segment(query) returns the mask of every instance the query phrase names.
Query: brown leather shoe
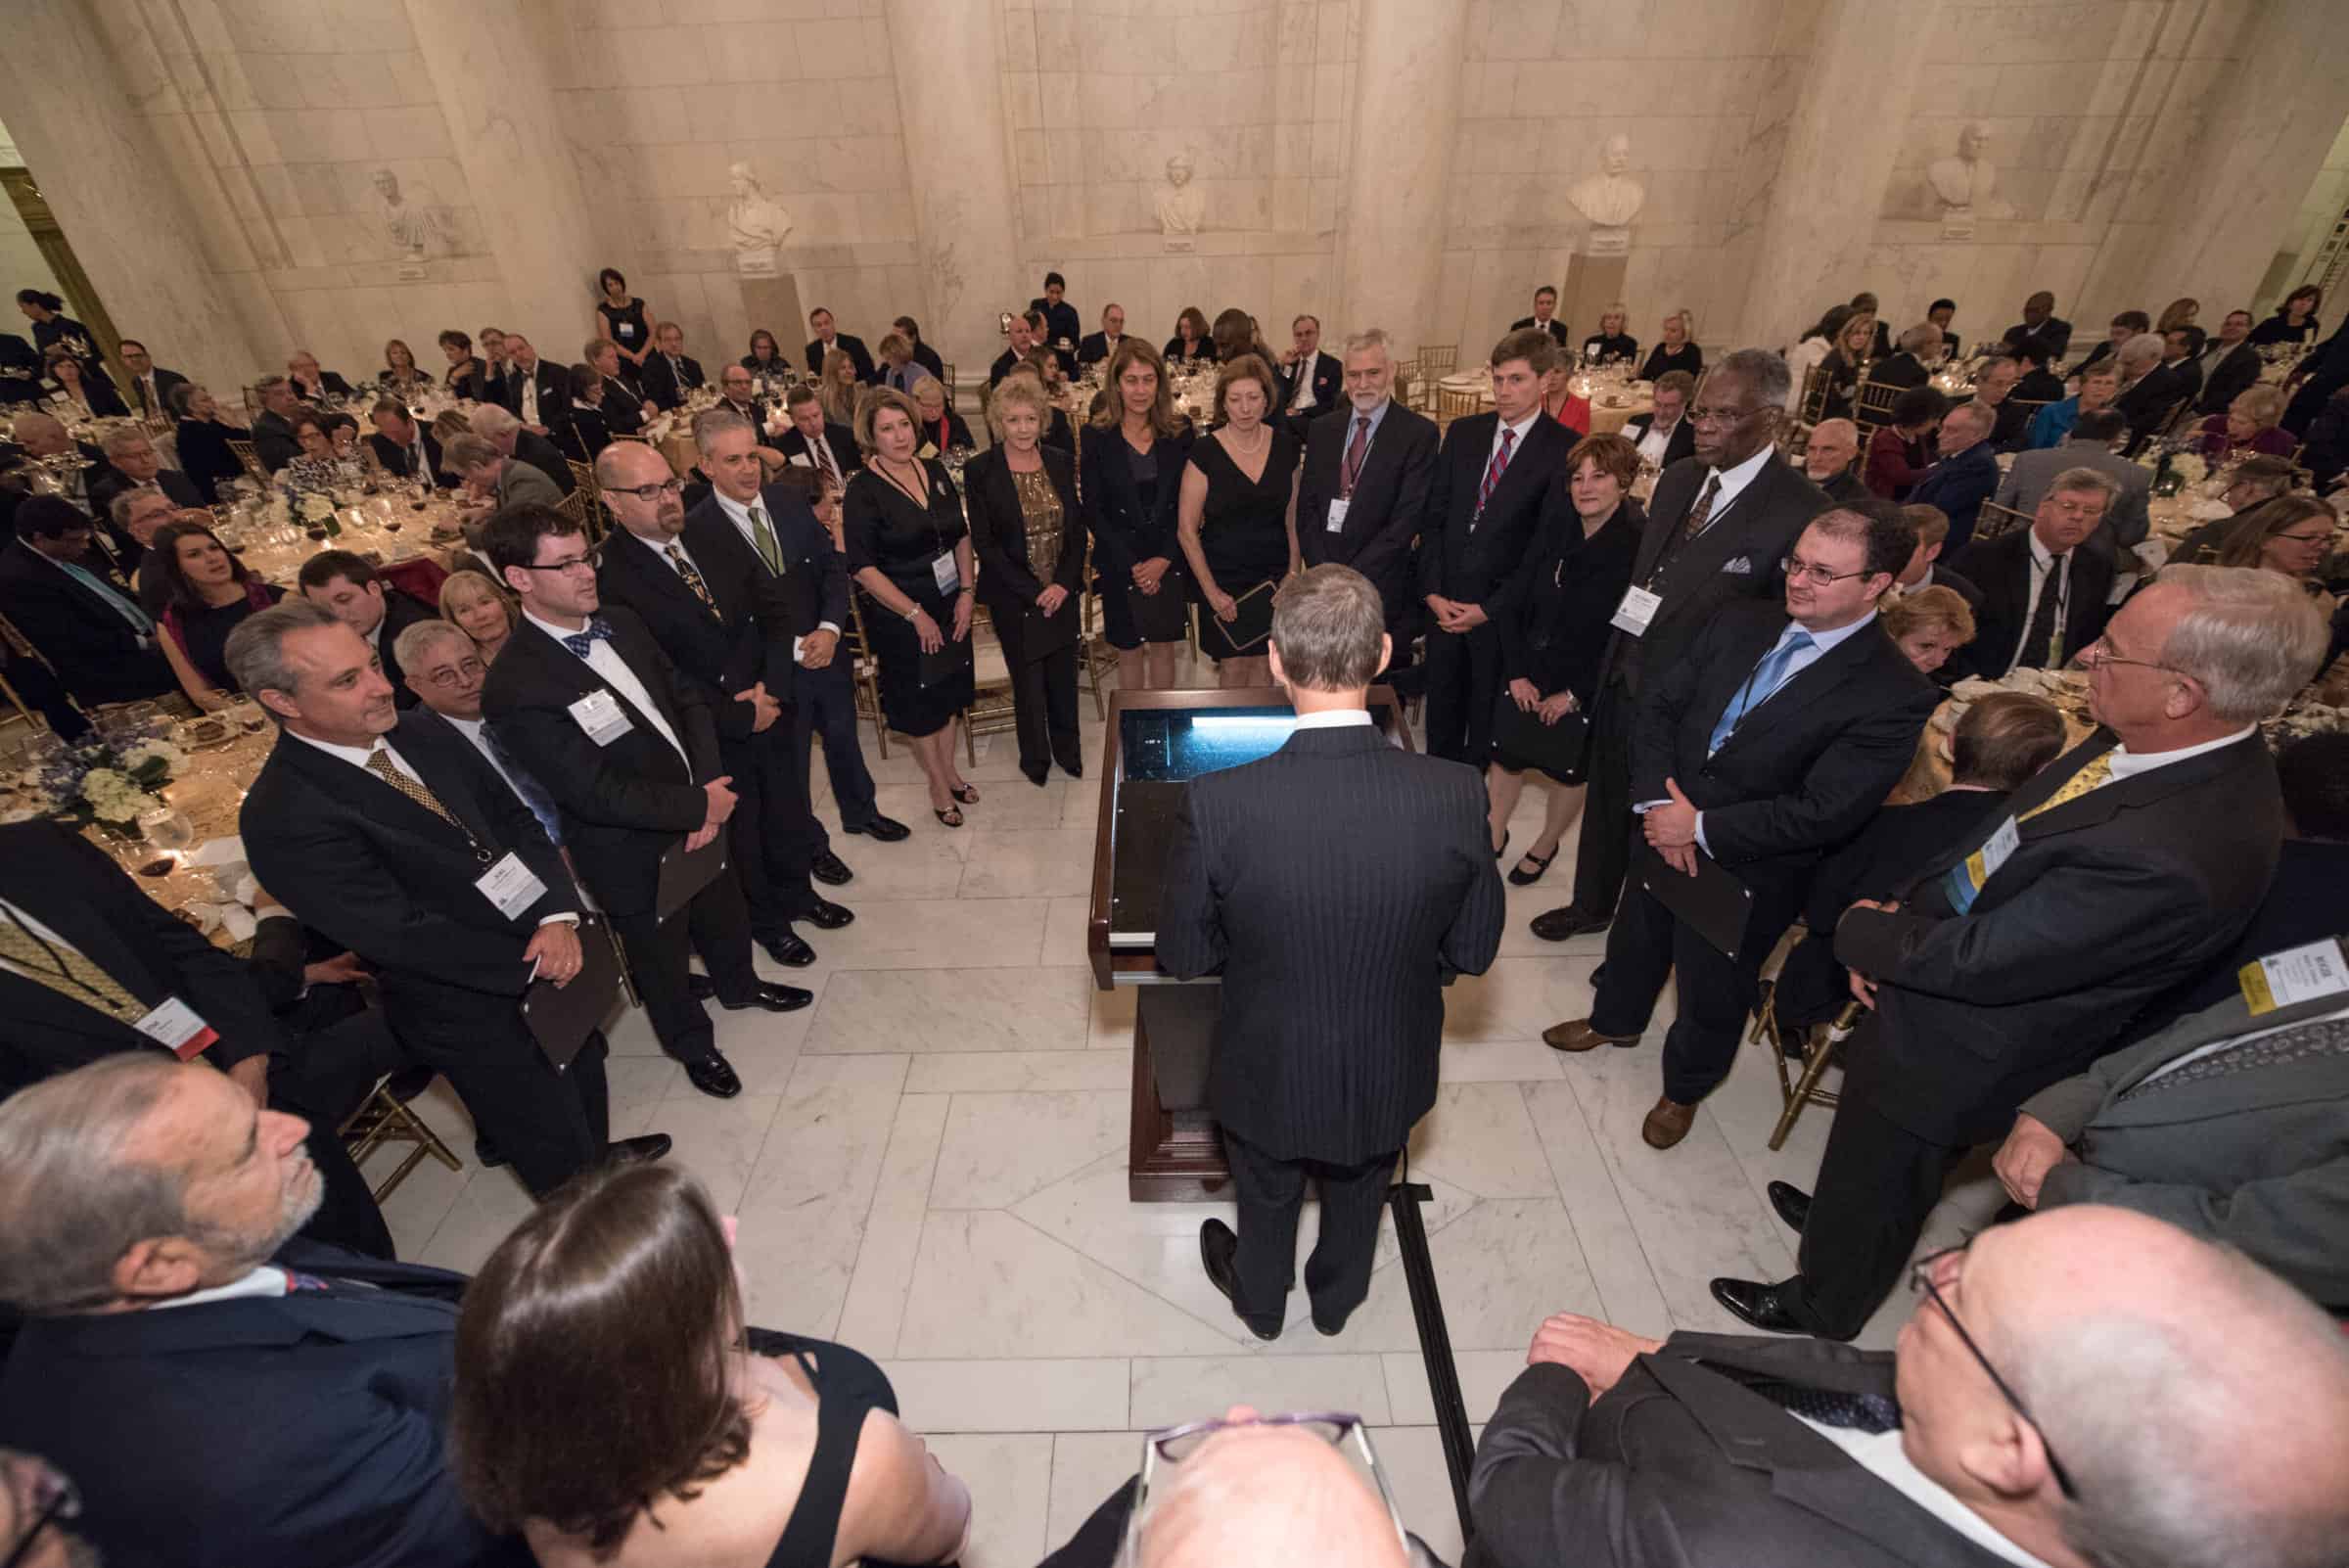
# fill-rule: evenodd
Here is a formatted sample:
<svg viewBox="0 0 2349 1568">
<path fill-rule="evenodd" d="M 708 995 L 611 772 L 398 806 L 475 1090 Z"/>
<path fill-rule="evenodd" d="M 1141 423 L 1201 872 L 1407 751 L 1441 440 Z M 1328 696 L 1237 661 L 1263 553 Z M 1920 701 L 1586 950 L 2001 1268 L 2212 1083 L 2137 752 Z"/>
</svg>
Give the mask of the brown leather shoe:
<svg viewBox="0 0 2349 1568">
<path fill-rule="evenodd" d="M 1542 1037 L 1545 1044 L 1554 1049 L 1566 1052 L 1583 1052 L 1604 1045 L 1623 1047 L 1637 1045 L 1642 1036 L 1616 1037 L 1600 1034 L 1591 1029 L 1588 1018 L 1559 1023 L 1545 1030 Z"/>
<path fill-rule="evenodd" d="M 1643 1122 L 1641 1131 L 1643 1140 L 1651 1147 L 1661 1150 L 1673 1147 L 1684 1138 L 1692 1125 L 1696 1107 L 1672 1101 L 1667 1097 L 1660 1097 Z"/>
</svg>

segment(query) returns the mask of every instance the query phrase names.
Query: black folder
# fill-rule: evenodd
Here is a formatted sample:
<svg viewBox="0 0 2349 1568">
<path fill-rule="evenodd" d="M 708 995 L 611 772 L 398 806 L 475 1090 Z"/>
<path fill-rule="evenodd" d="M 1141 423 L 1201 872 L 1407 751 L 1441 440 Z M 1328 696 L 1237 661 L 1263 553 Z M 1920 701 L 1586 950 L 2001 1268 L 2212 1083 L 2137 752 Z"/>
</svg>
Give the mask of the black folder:
<svg viewBox="0 0 2349 1568">
<path fill-rule="evenodd" d="M 550 1064 L 564 1071 L 610 1013 L 620 986 L 619 960 L 610 932 L 600 917 L 582 917 L 576 929 L 583 956 L 581 971 L 561 988 L 545 978 L 531 981 L 521 1003 L 524 1021 Z"/>
<path fill-rule="evenodd" d="M 936 652 L 919 653 L 917 667 L 917 684 L 925 690 L 973 670 L 974 665 L 973 644 L 967 633 L 961 640 L 946 639 Z"/>
<path fill-rule="evenodd" d="M 1695 850 L 1697 873 L 1692 877 L 1679 871 L 1643 841 L 1639 846 L 1633 874 L 1666 908 L 1732 961 L 1737 960 L 1745 936 L 1753 899 L 1752 891 L 1700 849 Z"/>
<path fill-rule="evenodd" d="M 1505 688 L 1498 697 L 1493 726 L 1494 746 L 1511 761 L 1527 763 L 1564 785 L 1584 784 L 1589 725 L 1587 716 L 1579 712 L 1562 715 L 1555 724 L 1544 725 L 1534 713 L 1519 709 Z"/>
<path fill-rule="evenodd" d="M 1024 608 L 1016 636 L 1018 658 L 1023 663 L 1032 663 L 1074 644 L 1078 634 L 1078 604 L 1073 594 L 1056 613 L 1048 616 L 1037 611 L 1032 604 Z"/>
<path fill-rule="evenodd" d="M 714 838 L 699 851 L 688 852 L 682 837 L 664 852 L 660 864 L 656 896 L 656 916 L 664 922 L 680 910 L 726 870 L 728 834 L 722 826 Z"/>
<path fill-rule="evenodd" d="M 1236 619 L 1226 623 L 1203 605 L 1200 621 L 1200 651 L 1224 658 L 1255 656 L 1269 637 L 1277 583 L 1268 578 L 1235 597 Z"/>
<path fill-rule="evenodd" d="M 1128 604 L 1137 632 L 1145 643 L 1167 643 L 1186 640 L 1185 621 L 1188 611 L 1184 578 L 1171 566 L 1162 577 L 1156 594 L 1145 594 L 1128 582 L 1127 586 Z"/>
</svg>

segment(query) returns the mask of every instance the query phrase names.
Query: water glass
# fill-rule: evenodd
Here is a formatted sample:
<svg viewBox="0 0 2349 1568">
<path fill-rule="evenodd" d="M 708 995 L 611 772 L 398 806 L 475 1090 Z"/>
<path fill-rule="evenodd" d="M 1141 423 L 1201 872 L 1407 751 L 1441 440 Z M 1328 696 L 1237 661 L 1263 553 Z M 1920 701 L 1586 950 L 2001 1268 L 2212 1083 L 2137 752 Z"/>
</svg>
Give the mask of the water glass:
<svg viewBox="0 0 2349 1568">
<path fill-rule="evenodd" d="M 193 826 L 185 815 L 165 804 L 141 813 L 136 820 L 148 844 L 159 850 L 183 851 L 193 847 L 195 839 Z"/>
</svg>

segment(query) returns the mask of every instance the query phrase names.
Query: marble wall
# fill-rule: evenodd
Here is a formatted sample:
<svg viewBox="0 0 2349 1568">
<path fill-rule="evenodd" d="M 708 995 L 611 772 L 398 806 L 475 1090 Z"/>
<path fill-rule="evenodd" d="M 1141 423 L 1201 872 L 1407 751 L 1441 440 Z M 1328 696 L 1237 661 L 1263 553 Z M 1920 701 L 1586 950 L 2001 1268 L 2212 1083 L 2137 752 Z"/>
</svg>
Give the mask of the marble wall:
<svg viewBox="0 0 2349 1568">
<path fill-rule="evenodd" d="M 2273 309 L 2294 288 L 2305 282 L 2320 282 L 2326 259 L 2323 250 L 2349 205 L 2349 122 L 2344 123 L 2326 156 L 2322 169 L 2310 184 L 2260 289 L 2258 303 L 2263 314 Z M 2337 302 L 2329 313 L 2336 318 L 2341 313 Z"/>
<path fill-rule="evenodd" d="M 35 288 L 62 295 L 64 291 L 12 203 L 0 198 L 0 293 L 12 300 L 17 289 Z M 5 125 L 0 123 L 0 168 L 23 167 L 24 162 Z M 27 323 L 12 318 L 0 322 L 0 331 L 11 331 L 30 342 Z M 80 315 L 78 308 L 69 313 Z"/>
</svg>

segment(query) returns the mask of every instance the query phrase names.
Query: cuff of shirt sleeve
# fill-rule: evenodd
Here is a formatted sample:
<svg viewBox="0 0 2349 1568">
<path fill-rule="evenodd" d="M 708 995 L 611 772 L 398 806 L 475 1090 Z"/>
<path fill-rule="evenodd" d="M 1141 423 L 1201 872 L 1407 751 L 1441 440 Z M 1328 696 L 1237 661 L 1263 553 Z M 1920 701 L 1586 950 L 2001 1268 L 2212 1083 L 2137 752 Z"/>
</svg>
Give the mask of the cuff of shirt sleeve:
<svg viewBox="0 0 2349 1568">
<path fill-rule="evenodd" d="M 547 915 L 538 923 L 541 928 L 553 924 L 563 924 L 576 926 L 581 918 L 576 910 Z"/>
<path fill-rule="evenodd" d="M 1672 804 L 1669 797 L 1636 803 L 1632 807 L 1635 814 L 1642 815 L 1652 809 Z"/>
<path fill-rule="evenodd" d="M 1700 811 L 1695 814 L 1694 829 L 1694 842 L 1709 857 L 1712 853 L 1706 839 L 1704 823 L 1704 813 Z"/>
<path fill-rule="evenodd" d="M 817 629 L 839 635 L 842 629 L 840 625 L 827 620 L 820 623 Z"/>
</svg>

